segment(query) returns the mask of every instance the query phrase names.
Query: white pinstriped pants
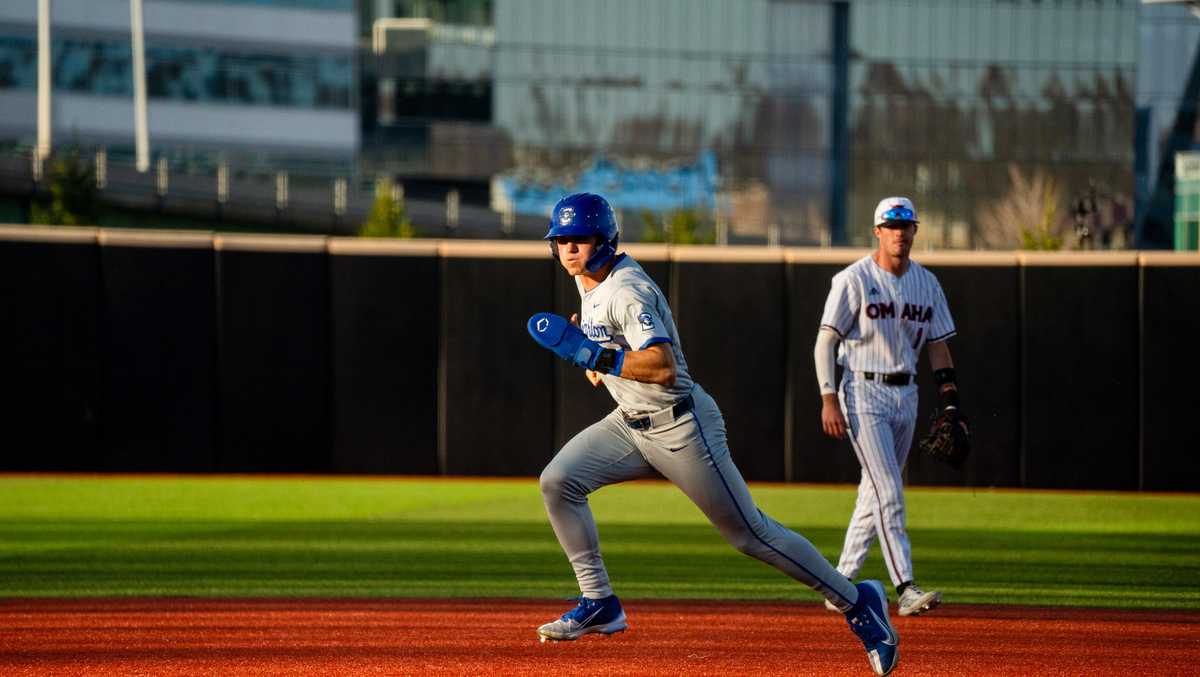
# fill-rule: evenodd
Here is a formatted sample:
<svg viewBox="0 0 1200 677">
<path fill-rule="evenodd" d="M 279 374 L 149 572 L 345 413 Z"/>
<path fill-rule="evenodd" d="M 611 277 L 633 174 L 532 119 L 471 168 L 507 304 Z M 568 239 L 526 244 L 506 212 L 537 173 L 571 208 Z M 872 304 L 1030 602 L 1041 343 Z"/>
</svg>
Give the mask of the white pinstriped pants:
<svg viewBox="0 0 1200 677">
<path fill-rule="evenodd" d="M 867 557 L 870 546 L 878 537 L 885 564 L 894 586 L 913 579 L 910 542 L 906 529 L 905 507 L 902 472 L 912 443 L 918 402 L 918 390 L 915 382 L 905 386 L 895 386 L 867 380 L 858 374 L 848 372 L 843 380 L 839 397 L 848 425 L 849 437 L 862 469 L 855 508 L 850 521 L 838 566 L 839 572 L 851 579 L 857 576 Z"/>
</svg>

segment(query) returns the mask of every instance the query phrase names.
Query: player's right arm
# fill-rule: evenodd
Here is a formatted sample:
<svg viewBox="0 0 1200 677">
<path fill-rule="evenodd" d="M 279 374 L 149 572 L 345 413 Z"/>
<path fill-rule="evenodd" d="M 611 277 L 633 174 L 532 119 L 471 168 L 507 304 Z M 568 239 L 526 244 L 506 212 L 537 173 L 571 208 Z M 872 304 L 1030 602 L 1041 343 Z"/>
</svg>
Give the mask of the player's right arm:
<svg viewBox="0 0 1200 677">
<path fill-rule="evenodd" d="M 856 321 L 860 304 L 860 294 L 848 271 L 843 271 L 833 277 L 830 293 L 827 298 L 814 350 L 815 367 L 822 400 L 821 418 L 823 431 L 832 438 L 845 439 L 848 427 L 837 398 L 836 381 L 836 353 L 838 344 L 843 337 L 848 334 Z"/>
<path fill-rule="evenodd" d="M 628 322 L 613 327 L 629 339 L 640 341 L 641 349 L 625 350 L 609 348 L 589 339 L 572 320 L 578 321 L 577 315 L 569 319 L 550 313 L 537 313 L 528 319 L 527 329 L 532 338 L 540 345 L 576 366 L 621 378 L 671 387 L 675 384 L 678 371 L 671 344 L 671 338 L 663 331 L 661 318 L 644 307 L 632 306 L 628 309 L 639 330 L 634 330 Z"/>
<path fill-rule="evenodd" d="M 677 377 L 677 367 L 672 347 L 672 339 L 664 321 L 662 309 L 666 303 L 654 288 L 644 285 L 631 285 L 620 289 L 613 294 L 608 310 L 608 321 L 615 331 L 624 337 L 631 349 L 624 351 L 622 368 L 617 376 L 634 381 L 670 387 L 674 385 Z"/>
<path fill-rule="evenodd" d="M 619 377 L 631 380 L 670 387 L 675 384 L 677 369 L 670 343 L 655 343 L 641 350 L 625 351 L 623 364 Z"/>
<path fill-rule="evenodd" d="M 846 436 L 847 424 L 841 410 L 834 385 L 836 378 L 836 351 L 839 340 L 835 331 L 830 328 L 822 327 L 818 332 L 814 353 L 814 359 L 818 381 L 820 385 L 822 404 L 821 417 L 823 432 L 832 437 L 843 440 Z"/>
<path fill-rule="evenodd" d="M 652 344 L 641 350 L 623 351 L 623 362 L 619 377 L 641 382 L 669 386 L 673 386 L 676 379 L 677 369 L 670 343 L 661 342 Z M 585 376 L 593 386 L 597 387 L 603 383 L 603 376 L 598 372 L 585 368 Z M 572 315 L 571 322 L 578 326 L 578 315 Z"/>
</svg>

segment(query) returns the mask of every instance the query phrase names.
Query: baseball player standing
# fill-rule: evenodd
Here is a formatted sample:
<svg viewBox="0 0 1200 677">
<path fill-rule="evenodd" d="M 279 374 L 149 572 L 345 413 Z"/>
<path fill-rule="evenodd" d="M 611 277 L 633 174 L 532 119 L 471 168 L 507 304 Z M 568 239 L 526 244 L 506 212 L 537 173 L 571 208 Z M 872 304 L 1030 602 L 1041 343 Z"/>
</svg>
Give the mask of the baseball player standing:
<svg viewBox="0 0 1200 677">
<path fill-rule="evenodd" d="M 849 625 L 862 641 L 876 675 L 888 674 L 898 661 L 898 637 L 888 618 L 886 594 L 880 581 L 849 582 L 804 537 L 792 532 L 757 509 L 728 449 L 723 418 L 713 398 L 691 379 L 671 311 L 661 290 L 632 257 L 617 252 L 619 230 L 609 203 L 599 195 L 580 193 L 562 198 L 552 210 L 549 234 L 551 254 L 575 280 L 581 297 L 581 313 L 570 320 L 542 312 L 529 319 L 528 331 L 539 344 L 586 371 L 593 387 L 603 383 L 618 404 L 615 410 L 571 439 L 546 466 L 539 481 L 551 525 L 575 573 L 581 594 L 576 607 L 536 630 L 542 639 L 573 640 L 589 633 L 611 634 L 626 629 L 626 617 L 610 582 L 600 551 L 598 534 L 587 496 L 605 485 L 642 478 L 663 477 L 680 487 L 736 549 L 771 565 L 822 594 L 830 605 L 845 613 Z"/>
<path fill-rule="evenodd" d="M 952 416 L 958 412 L 958 394 L 952 358 L 946 341 L 957 333 L 942 290 L 935 276 L 909 257 L 918 225 L 915 207 L 907 197 L 888 197 L 879 202 L 874 214 L 874 233 L 880 243 L 877 250 L 834 275 L 813 353 L 822 400 L 821 420 L 825 434 L 850 441 L 860 463 L 861 475 L 856 504 L 848 529 L 837 570 L 852 581 L 864 564 L 870 545 L 878 537 L 886 567 L 898 594 L 899 615 L 910 616 L 934 609 L 941 603 L 941 592 L 921 590 L 914 582 L 909 539 L 906 529 L 902 471 L 913 439 L 919 393 L 915 381 L 920 350 L 926 343 L 944 411 Z M 835 386 L 835 360 L 845 367 L 840 392 Z"/>
</svg>

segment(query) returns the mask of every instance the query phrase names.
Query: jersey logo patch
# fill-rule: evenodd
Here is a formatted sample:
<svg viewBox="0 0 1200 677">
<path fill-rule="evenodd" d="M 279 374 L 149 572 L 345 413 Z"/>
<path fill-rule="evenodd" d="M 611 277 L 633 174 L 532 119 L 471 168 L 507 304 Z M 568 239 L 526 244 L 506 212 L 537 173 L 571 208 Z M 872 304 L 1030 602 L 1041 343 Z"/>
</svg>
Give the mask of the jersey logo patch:
<svg viewBox="0 0 1200 677">
<path fill-rule="evenodd" d="M 654 324 L 652 316 L 648 313 L 643 312 L 638 315 L 638 320 L 640 325 L 643 330 L 650 330 L 654 328 Z"/>
<path fill-rule="evenodd" d="M 872 296 L 875 296 L 879 294 L 877 288 L 873 287 L 869 290 L 868 294 Z"/>
</svg>

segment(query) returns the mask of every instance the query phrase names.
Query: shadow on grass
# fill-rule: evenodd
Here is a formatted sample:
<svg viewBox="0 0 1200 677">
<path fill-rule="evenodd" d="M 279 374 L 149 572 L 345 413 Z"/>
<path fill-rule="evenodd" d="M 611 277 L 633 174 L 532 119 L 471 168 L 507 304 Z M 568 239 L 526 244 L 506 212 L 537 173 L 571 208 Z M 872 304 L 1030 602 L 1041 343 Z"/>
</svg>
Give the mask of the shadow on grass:
<svg viewBox="0 0 1200 677">
<path fill-rule="evenodd" d="M 111 596 L 134 595 L 232 596 L 450 596 L 565 597 L 574 591 L 573 575 L 547 523 L 388 521 L 340 522 L 210 522 L 0 521 L 0 596 Z M 925 530 L 911 532 L 916 570 L 921 583 L 944 590 L 953 601 L 1016 604 L 1068 604 L 1141 608 L 1200 608 L 1200 594 L 1193 584 L 1200 572 L 1200 542 L 1170 534 L 1041 533 L 1014 531 Z M 605 559 L 619 591 L 632 598 L 816 599 L 815 594 L 772 569 L 733 551 L 709 525 L 600 525 Z M 843 535 L 841 529 L 800 529 L 831 561 L 836 559 Z M 888 579 L 876 549 L 862 575 Z"/>
</svg>

